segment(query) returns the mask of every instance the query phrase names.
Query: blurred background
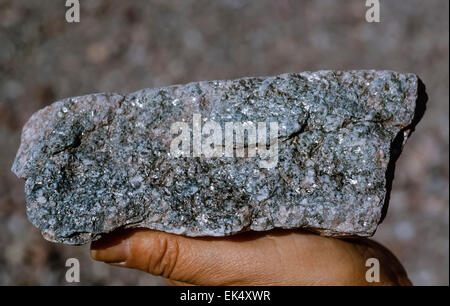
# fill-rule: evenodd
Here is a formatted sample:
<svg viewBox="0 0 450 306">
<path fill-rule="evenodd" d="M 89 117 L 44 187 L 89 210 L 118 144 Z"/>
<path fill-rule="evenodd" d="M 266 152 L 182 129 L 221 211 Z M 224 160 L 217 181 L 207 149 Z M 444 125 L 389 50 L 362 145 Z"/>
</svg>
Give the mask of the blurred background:
<svg viewBox="0 0 450 306">
<path fill-rule="evenodd" d="M 445 0 L 380 0 L 380 23 L 368 23 L 365 19 L 365 0 L 301 0 L 253 1 L 238 0 L 192 1 L 188 0 L 128 1 L 81 0 L 81 23 L 66 23 L 64 1 L 50 1 L 0 0 L 0 285 L 65 285 L 66 259 L 72 257 L 79 258 L 81 269 L 81 284 L 143 285 L 164 284 L 163 280 L 137 271 L 123 269 L 92 261 L 89 256 L 89 246 L 75 247 L 46 242 L 26 218 L 23 182 L 14 176 L 10 168 L 19 145 L 21 128 L 34 111 L 62 98 L 97 92 L 131 92 L 139 89 L 194 81 L 268 75 L 324 69 L 387 69 L 418 74 L 426 85 L 429 98 L 427 111 L 398 161 L 389 211 L 374 238 L 392 250 L 404 265 L 415 285 L 449 285 L 449 2 Z"/>
</svg>

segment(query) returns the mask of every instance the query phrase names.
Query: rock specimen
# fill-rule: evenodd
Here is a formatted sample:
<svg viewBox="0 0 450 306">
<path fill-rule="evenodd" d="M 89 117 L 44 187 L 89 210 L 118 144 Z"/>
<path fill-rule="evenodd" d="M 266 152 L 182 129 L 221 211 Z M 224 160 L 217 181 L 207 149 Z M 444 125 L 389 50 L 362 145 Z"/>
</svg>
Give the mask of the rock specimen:
<svg viewBox="0 0 450 306">
<path fill-rule="evenodd" d="M 326 71 L 282 74 L 274 77 L 245 78 L 228 81 L 207 81 L 138 91 L 127 95 L 103 93 L 65 99 L 54 103 L 34 114 L 23 129 L 22 142 L 12 168 L 15 174 L 26 180 L 25 187 L 28 217 L 42 232 L 47 240 L 69 244 L 84 244 L 120 227 L 145 227 L 188 236 L 224 236 L 247 230 L 263 231 L 275 228 L 306 228 L 329 236 L 372 235 L 386 212 L 395 163 L 406 140 L 423 114 L 427 97 L 422 83 L 416 75 L 384 71 Z M 231 148 L 227 128 L 227 123 L 238 123 L 231 132 Z M 207 154 L 207 148 L 216 148 L 215 155 Z M 256 128 L 259 142 L 253 143 Z M 245 137 L 237 136 L 243 127 Z"/>
</svg>

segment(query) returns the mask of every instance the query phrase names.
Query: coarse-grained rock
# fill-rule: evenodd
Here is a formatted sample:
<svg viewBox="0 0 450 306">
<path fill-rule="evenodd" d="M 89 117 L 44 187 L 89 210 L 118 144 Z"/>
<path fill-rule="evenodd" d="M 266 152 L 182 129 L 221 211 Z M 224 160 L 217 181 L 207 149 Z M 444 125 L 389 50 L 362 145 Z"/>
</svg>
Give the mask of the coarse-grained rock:
<svg viewBox="0 0 450 306">
<path fill-rule="evenodd" d="M 273 77 L 254 77 L 225 81 L 206 81 L 138 91 L 128 94 L 102 93 L 63 99 L 35 113 L 23 128 L 21 144 L 12 168 L 17 176 L 26 179 L 25 188 L 28 218 L 48 240 L 70 244 L 84 244 L 120 227 L 142 227 L 191 236 L 225 236 L 248 230 L 264 231 L 274 228 L 304 228 L 330 236 L 372 236 L 387 210 L 395 163 L 406 140 L 424 113 L 427 98 L 423 84 L 415 74 L 384 71 L 363 70 L 359 71 L 325 71 L 283 74 Z M 170 127 L 176 122 L 186 122 L 192 127 L 194 114 L 201 115 L 201 122 L 214 121 L 224 127 L 226 122 L 276 122 L 279 128 L 276 164 L 271 167 L 261 167 L 262 156 L 250 157 L 176 157 L 170 149 L 174 137 Z"/>
</svg>

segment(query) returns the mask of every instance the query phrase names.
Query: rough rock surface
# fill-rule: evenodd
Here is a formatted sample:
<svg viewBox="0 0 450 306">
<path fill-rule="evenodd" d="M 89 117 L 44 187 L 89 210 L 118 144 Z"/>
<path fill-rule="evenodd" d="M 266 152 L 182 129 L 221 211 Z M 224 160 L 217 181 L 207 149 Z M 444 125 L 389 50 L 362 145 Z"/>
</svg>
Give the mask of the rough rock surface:
<svg viewBox="0 0 450 306">
<path fill-rule="evenodd" d="M 423 114 L 426 100 L 424 87 L 417 75 L 383 71 L 325 71 L 283 74 L 275 77 L 245 78 L 228 81 L 208 81 L 144 90 L 125 95 L 101 93 L 61 100 L 35 113 L 24 127 L 21 144 L 12 168 L 15 174 L 26 179 L 25 188 L 28 218 L 40 229 L 47 240 L 70 244 L 84 244 L 119 227 L 143 227 L 192 236 L 224 236 L 251 229 L 259 231 L 274 228 L 308 228 L 324 235 L 341 236 L 352 235 L 371 236 L 386 212 L 393 177 L 394 165 L 406 140 Z M 176 135 L 170 133 L 173 122 L 185 121 L 192 127 L 193 114 L 201 114 L 202 122 L 213 120 L 223 125 L 227 122 L 278 122 L 278 161 L 273 168 L 260 168 L 260 157 L 174 157 L 169 146 Z"/>
</svg>

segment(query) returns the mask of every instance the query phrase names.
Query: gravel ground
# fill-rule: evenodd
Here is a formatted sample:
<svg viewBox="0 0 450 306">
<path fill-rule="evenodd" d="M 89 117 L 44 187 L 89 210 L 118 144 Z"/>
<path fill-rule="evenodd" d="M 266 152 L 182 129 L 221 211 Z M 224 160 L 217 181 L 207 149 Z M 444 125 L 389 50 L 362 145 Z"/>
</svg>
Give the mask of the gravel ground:
<svg viewBox="0 0 450 306">
<path fill-rule="evenodd" d="M 64 1 L 0 1 L 0 285 L 21 284 L 65 285 L 65 260 L 70 257 L 79 258 L 81 265 L 81 284 L 163 284 L 163 280 L 140 272 L 122 269 L 94 262 L 89 257 L 88 246 L 72 247 L 46 242 L 25 218 L 23 183 L 9 171 L 19 144 L 21 128 L 33 112 L 61 98 L 102 91 L 129 92 L 139 89 L 193 81 L 267 75 L 325 69 L 386 69 L 417 73 L 427 86 L 429 99 L 427 112 L 405 149 L 397 165 L 389 212 L 374 238 L 388 247 L 400 258 L 415 285 L 449 285 L 449 165 L 448 161 L 449 151 L 449 69 L 449 2 L 445 0 L 429 0 L 381 1 L 381 23 L 367 23 L 364 18 L 366 8 L 363 0 L 259 1 L 221 0 L 211 1 L 138 1 L 81 1 L 81 22 L 68 24 L 65 20 Z"/>
</svg>

